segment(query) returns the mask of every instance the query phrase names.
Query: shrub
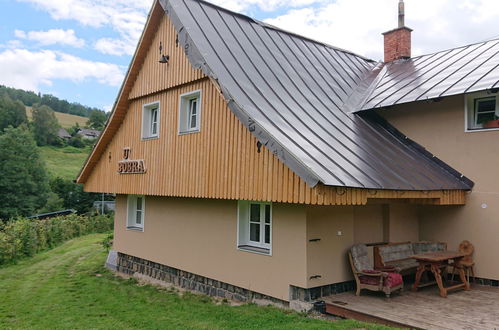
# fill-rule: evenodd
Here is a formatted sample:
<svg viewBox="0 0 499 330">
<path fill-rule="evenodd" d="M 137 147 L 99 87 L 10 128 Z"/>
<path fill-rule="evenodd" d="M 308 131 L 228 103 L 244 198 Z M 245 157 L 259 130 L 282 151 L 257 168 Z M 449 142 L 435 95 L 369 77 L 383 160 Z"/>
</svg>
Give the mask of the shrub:
<svg viewBox="0 0 499 330">
<path fill-rule="evenodd" d="M 47 249 L 52 248 L 72 238 L 91 233 L 110 231 L 113 227 L 113 218 L 108 215 L 101 215 L 89 217 L 72 214 L 65 216 L 51 218 L 42 220 L 21 218 L 0 225 L 0 265 L 14 262 L 22 258 L 32 256 L 37 253 Z"/>
</svg>

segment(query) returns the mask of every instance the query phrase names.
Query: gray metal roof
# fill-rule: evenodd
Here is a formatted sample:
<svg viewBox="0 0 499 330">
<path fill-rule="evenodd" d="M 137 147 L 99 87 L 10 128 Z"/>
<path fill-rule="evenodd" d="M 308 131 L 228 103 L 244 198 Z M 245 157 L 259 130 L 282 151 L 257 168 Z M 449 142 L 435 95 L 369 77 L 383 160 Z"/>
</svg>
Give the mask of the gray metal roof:
<svg viewBox="0 0 499 330">
<path fill-rule="evenodd" d="M 473 183 L 429 154 L 372 113 L 366 116 L 352 114 L 345 110 L 344 104 L 355 91 L 365 90 L 377 76 L 376 63 L 346 51 L 287 32 L 199 0 L 160 0 L 161 4 L 171 19 L 178 33 L 178 38 L 193 66 L 200 68 L 218 84 L 231 110 L 256 138 L 274 153 L 280 160 L 312 186 L 320 182 L 327 185 L 379 189 L 414 190 L 471 189 Z"/>
<path fill-rule="evenodd" d="M 433 99 L 441 97 L 486 90 L 499 89 L 499 39 L 479 43 L 404 60 L 395 61 L 387 64 L 380 70 L 379 75 L 372 84 L 365 92 L 363 103 L 357 105 L 357 109 L 352 109 L 353 111 L 364 110 L 423 100 Z"/>
</svg>

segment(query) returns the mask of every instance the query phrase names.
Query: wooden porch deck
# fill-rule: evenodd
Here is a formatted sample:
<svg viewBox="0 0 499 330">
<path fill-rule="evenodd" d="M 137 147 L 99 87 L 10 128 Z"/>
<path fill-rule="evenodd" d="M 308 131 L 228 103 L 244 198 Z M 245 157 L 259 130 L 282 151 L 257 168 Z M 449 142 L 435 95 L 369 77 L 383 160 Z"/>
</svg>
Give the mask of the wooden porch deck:
<svg viewBox="0 0 499 330">
<path fill-rule="evenodd" d="M 363 290 L 358 298 L 353 292 L 349 292 L 330 296 L 324 298 L 327 312 L 336 315 L 348 318 L 400 327 L 426 329 L 499 329 L 499 288 L 472 284 L 471 291 L 458 290 L 450 293 L 446 299 L 439 296 L 437 287 L 433 286 L 420 289 L 413 293 L 408 285 L 402 294 L 393 294 L 391 298 L 385 298 L 383 294 Z"/>
</svg>

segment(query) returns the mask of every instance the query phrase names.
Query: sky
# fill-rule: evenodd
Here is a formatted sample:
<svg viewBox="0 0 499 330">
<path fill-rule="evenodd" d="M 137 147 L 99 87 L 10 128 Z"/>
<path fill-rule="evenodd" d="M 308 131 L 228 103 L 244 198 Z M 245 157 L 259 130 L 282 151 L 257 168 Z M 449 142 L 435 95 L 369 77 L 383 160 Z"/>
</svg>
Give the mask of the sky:
<svg viewBox="0 0 499 330">
<path fill-rule="evenodd" d="M 0 0 L 0 84 L 17 88 L 54 95 L 60 98 L 109 111 L 111 110 L 141 34 L 153 0 Z M 375 60 L 382 60 L 383 44 L 381 33 L 397 27 L 398 0 L 209 0 L 218 5 L 245 14 L 279 27 L 353 52 Z M 416 56 L 487 40 L 499 38 L 499 0 L 405 0 L 406 16 L 406 25 L 414 30 L 412 34 L 412 54 Z"/>
</svg>

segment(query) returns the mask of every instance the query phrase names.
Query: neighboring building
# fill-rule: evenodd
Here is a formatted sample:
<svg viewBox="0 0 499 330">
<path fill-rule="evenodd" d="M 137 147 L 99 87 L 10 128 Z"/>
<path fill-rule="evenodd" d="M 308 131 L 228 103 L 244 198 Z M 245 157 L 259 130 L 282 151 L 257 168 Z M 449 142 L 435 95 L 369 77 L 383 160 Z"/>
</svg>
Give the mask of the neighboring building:
<svg viewBox="0 0 499 330">
<path fill-rule="evenodd" d="M 71 136 L 64 128 L 60 128 L 58 131 L 58 137 L 62 139 L 67 140 L 71 138 Z"/>
<path fill-rule="evenodd" d="M 475 243 L 476 276 L 499 280 L 499 267 L 493 252 L 498 248 L 499 212 L 497 128 L 487 128 L 498 114 L 499 40 L 495 40 L 410 59 L 410 30 L 403 25 L 385 34 L 385 60 L 384 64 L 302 37 L 199 0 L 156 0 L 110 119 L 76 181 L 85 185 L 85 191 L 117 193 L 114 244 L 120 272 L 137 272 L 211 294 L 244 299 L 267 297 L 283 301 L 310 299 L 352 288 L 352 278 L 345 252 L 356 242 L 368 243 L 427 240 L 446 241 L 451 249 L 465 238 Z M 417 143 L 438 154 L 439 159 Z"/>
<path fill-rule="evenodd" d="M 92 129 L 82 128 L 77 131 L 78 136 L 79 135 L 85 139 L 94 139 L 98 138 L 101 132 L 102 131 Z"/>
</svg>

